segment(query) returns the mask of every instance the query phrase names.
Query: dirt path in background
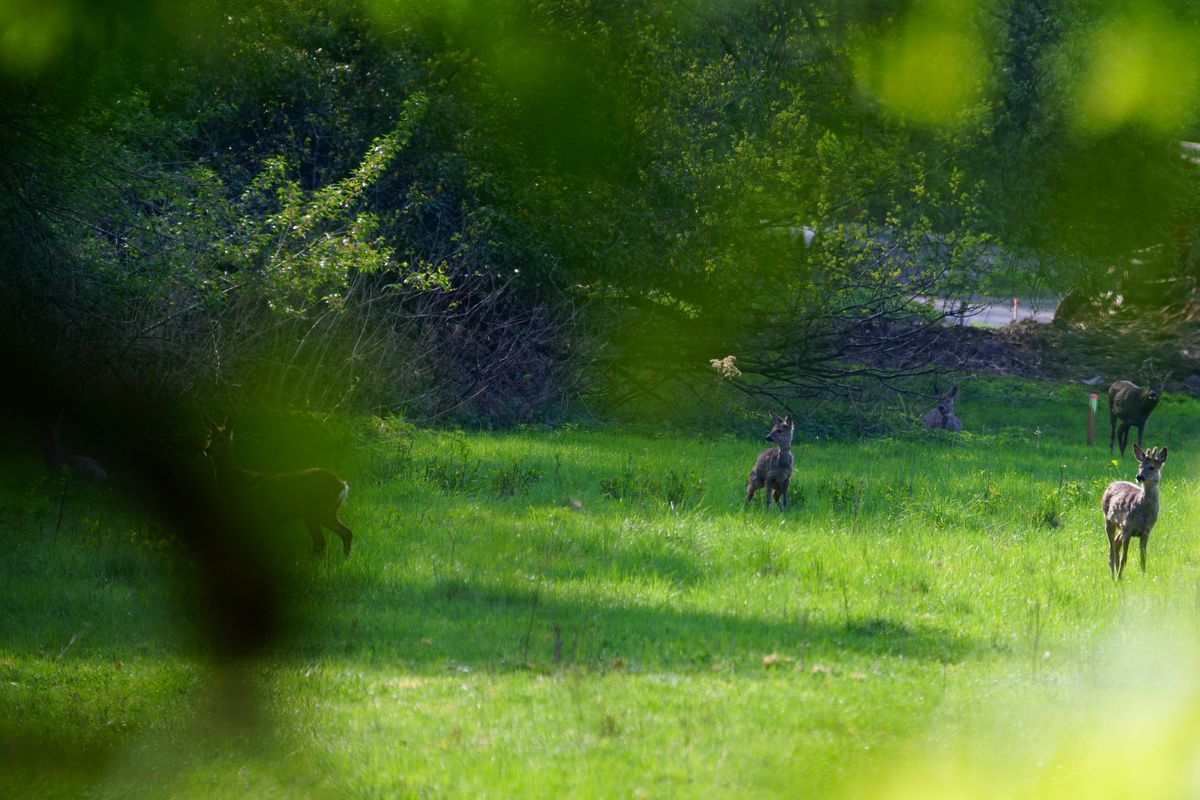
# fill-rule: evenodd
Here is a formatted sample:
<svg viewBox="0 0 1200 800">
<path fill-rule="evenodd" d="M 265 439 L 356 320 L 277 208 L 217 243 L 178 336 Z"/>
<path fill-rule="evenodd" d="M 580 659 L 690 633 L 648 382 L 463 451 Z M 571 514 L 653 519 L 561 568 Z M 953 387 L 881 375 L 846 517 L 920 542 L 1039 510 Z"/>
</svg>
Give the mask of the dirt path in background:
<svg viewBox="0 0 1200 800">
<path fill-rule="evenodd" d="M 1012 299 L 1005 300 L 997 300 L 981 301 L 982 309 L 979 314 L 969 318 L 969 324 L 979 325 L 990 328 L 1000 328 L 1013 322 Z M 1018 298 L 1017 322 L 1028 320 L 1039 323 L 1050 323 L 1053 319 L 1059 298 L 1032 298 L 1024 300 Z"/>
<path fill-rule="evenodd" d="M 979 297 L 970 301 L 979 312 L 966 316 L 963 320 L 964 325 L 992 328 L 1000 328 L 1015 322 L 1029 320 L 1039 323 L 1048 323 L 1053 320 L 1060 297 L 1041 297 L 1018 298 L 1016 320 L 1013 314 L 1013 298 Z M 940 309 L 953 309 L 956 304 L 950 301 L 940 300 L 923 300 Z"/>
</svg>

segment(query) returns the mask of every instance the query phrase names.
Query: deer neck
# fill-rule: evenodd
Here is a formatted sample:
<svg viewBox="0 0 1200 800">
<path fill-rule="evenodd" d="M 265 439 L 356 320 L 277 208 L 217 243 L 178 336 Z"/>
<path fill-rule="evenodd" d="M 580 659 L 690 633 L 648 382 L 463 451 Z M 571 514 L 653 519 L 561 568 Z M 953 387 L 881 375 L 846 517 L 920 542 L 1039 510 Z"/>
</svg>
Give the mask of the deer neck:
<svg viewBox="0 0 1200 800">
<path fill-rule="evenodd" d="M 1142 503 L 1157 507 L 1159 496 L 1159 479 L 1149 481 L 1145 481 L 1142 486 Z"/>
<path fill-rule="evenodd" d="M 226 484 L 240 479 L 243 472 L 236 464 L 231 451 L 222 451 L 210 455 L 214 470 L 214 476 L 217 484 Z"/>
</svg>

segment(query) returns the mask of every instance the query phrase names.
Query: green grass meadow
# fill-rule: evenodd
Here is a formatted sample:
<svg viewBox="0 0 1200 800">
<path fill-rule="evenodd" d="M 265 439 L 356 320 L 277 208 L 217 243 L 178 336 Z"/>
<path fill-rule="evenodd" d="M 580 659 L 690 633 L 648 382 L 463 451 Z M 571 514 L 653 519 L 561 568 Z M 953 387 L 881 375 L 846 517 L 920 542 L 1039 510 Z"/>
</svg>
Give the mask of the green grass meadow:
<svg viewBox="0 0 1200 800">
<path fill-rule="evenodd" d="M 961 435 L 911 429 L 889 438 L 830 440 L 800 421 L 790 514 L 741 508 L 746 478 L 762 437 L 572 429 L 485 433 L 418 430 L 388 419 L 329 422 L 323 460 L 352 483 L 343 518 L 356 534 L 353 556 L 312 558 L 302 525 L 267 534 L 287 578 L 287 635 L 268 652 L 235 670 L 212 665 L 192 624 L 198 600 L 186 590 L 187 566 L 152 525 L 121 508 L 111 492 L 46 481 L 34 451 L 11 456 L 0 475 L 0 600 L 0 797 L 1072 797 L 1187 797 L 1200 789 L 1200 682 L 1194 674 L 1200 617 L 1200 549 L 1197 544 L 1200 402 L 1169 394 L 1149 422 L 1146 444 L 1171 446 L 1146 575 L 1132 558 L 1120 586 L 1110 581 L 1099 500 L 1106 483 L 1135 473 L 1132 455 L 1114 467 L 1107 450 L 1107 411 L 1101 408 L 1097 447 L 1085 448 L 1086 390 L 1040 383 L 979 380 L 964 386 L 957 409 L 968 431 Z M 269 424 L 247 420 L 238 429 L 242 464 L 272 469 L 316 463 L 266 447 Z"/>
</svg>

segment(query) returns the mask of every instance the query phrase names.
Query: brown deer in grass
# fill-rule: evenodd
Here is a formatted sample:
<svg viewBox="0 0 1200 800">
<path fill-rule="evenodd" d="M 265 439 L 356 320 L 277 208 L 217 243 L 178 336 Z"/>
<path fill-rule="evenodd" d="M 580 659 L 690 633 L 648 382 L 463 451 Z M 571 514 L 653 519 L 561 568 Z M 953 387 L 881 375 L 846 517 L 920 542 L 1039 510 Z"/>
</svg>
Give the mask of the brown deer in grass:
<svg viewBox="0 0 1200 800">
<path fill-rule="evenodd" d="M 233 453 L 233 432 L 227 421 L 220 426 L 204 415 L 207 438 L 204 450 L 213 463 L 218 494 L 231 508 L 231 512 L 259 524 L 277 524 L 299 519 L 304 521 L 311 535 L 315 556 L 324 552 L 325 536 L 322 526 L 336 533 L 342 540 L 344 556 L 349 557 L 353 533 L 338 519 L 337 513 L 349 493 L 349 484 L 327 469 L 315 468 L 283 473 L 262 473 L 241 468 L 236 464 Z"/>
<path fill-rule="evenodd" d="M 1120 454 L 1123 458 L 1128 442 L 1130 427 L 1136 427 L 1138 431 L 1137 445 L 1142 445 L 1144 427 L 1150 414 L 1160 401 L 1160 393 L 1154 389 L 1140 387 L 1126 380 L 1118 380 L 1111 384 L 1108 390 L 1111 432 L 1110 437 L 1110 455 L 1113 449 L 1114 441 L 1119 445 Z"/>
<path fill-rule="evenodd" d="M 108 472 L 101 462 L 86 455 L 64 452 L 59 431 L 61 418 L 47 423 L 41 441 L 42 450 L 45 464 L 48 474 L 55 478 L 63 476 L 64 470 L 72 476 L 101 481 L 108 478 Z"/>
<path fill-rule="evenodd" d="M 776 444 L 776 447 L 765 450 L 758 457 L 750 473 L 744 507 L 748 508 L 757 491 L 765 489 L 765 508 L 769 510 L 773 497 L 780 510 L 788 510 L 788 492 L 793 470 L 793 458 L 791 447 L 794 426 L 789 414 L 782 419 L 772 412 L 773 427 L 764 440 Z"/>
<path fill-rule="evenodd" d="M 938 401 L 937 407 L 926 412 L 921 418 L 922 423 L 929 428 L 947 430 L 960 433 L 963 429 L 963 425 L 954 412 L 954 404 L 958 389 L 957 385 L 953 386 L 948 392 L 942 393 L 935 382 L 934 391 Z"/>
<path fill-rule="evenodd" d="M 1158 511 L 1160 470 L 1167 460 L 1167 447 L 1155 448 L 1144 452 L 1139 444 L 1135 443 L 1132 450 L 1140 465 L 1136 478 L 1141 486 L 1125 481 L 1116 481 L 1108 486 L 1102 498 L 1102 505 L 1110 547 L 1110 570 L 1114 580 L 1120 580 L 1125 564 L 1130 537 L 1140 538 L 1140 566 L 1143 573 L 1146 569 L 1146 550 L 1149 536 L 1156 521 Z"/>
</svg>

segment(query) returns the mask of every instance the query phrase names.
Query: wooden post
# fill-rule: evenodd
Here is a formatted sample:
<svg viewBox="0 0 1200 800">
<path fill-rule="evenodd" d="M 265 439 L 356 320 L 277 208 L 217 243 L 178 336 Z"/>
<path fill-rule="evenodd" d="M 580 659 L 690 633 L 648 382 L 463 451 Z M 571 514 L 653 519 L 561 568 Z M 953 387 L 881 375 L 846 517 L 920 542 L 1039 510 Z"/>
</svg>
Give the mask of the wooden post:
<svg viewBox="0 0 1200 800">
<path fill-rule="evenodd" d="M 1089 412 L 1086 444 L 1091 447 L 1094 443 L 1098 400 L 1098 395 L 1094 393 L 1089 393 Z"/>
<path fill-rule="evenodd" d="M 1018 311 L 1019 301 L 1017 297 L 1014 297 L 1012 304 L 1012 320 L 1014 323 L 1018 321 Z"/>
</svg>

